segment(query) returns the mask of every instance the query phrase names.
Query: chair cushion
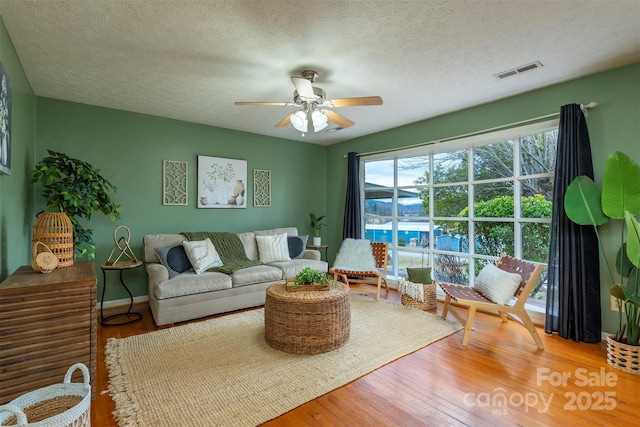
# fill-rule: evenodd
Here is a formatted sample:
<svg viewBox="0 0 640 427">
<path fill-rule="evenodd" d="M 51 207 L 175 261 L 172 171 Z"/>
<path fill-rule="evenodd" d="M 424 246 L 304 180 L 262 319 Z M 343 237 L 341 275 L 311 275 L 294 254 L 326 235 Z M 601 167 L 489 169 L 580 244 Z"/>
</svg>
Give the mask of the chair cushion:
<svg viewBox="0 0 640 427">
<path fill-rule="evenodd" d="M 264 263 L 268 263 L 282 261 L 290 261 L 289 251 L 287 243 L 287 233 L 277 235 L 268 235 L 262 236 L 256 235 L 256 239 L 259 255 L 259 260 Z"/>
<path fill-rule="evenodd" d="M 407 270 L 409 282 L 424 284 L 432 283 L 431 268 L 413 268 L 407 267 L 406 270 Z"/>
<path fill-rule="evenodd" d="M 205 240 L 199 241 L 187 241 L 183 242 L 184 249 L 193 267 L 196 274 L 200 274 L 210 268 L 223 266 L 223 264 L 220 257 L 210 239 L 206 238 Z"/>
<path fill-rule="evenodd" d="M 169 278 L 171 278 L 188 271 L 191 271 L 193 268 L 187 256 L 182 244 L 169 247 L 154 248 L 161 263 L 168 270 Z"/>
<path fill-rule="evenodd" d="M 510 273 L 500 269 L 492 264 L 486 264 L 476 279 L 473 288 L 497 304 L 505 305 L 510 301 L 518 287 L 522 279 L 520 275 L 516 273 Z"/>
<path fill-rule="evenodd" d="M 306 243 L 308 238 L 308 235 L 303 236 L 287 236 L 287 241 L 290 259 L 297 259 L 304 258 L 304 254 L 306 249 Z"/>
<path fill-rule="evenodd" d="M 370 241 L 366 239 L 357 239 L 347 238 L 342 243 L 335 260 L 333 268 L 337 270 L 358 271 L 372 271 L 376 270 L 376 262 L 372 250 Z"/>
</svg>

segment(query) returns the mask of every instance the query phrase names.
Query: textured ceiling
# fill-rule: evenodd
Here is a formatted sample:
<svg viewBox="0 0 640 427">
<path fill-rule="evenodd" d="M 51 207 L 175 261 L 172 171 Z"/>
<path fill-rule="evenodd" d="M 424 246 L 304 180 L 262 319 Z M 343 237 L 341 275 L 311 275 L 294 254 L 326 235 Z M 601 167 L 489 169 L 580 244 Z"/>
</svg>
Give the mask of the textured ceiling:
<svg viewBox="0 0 640 427">
<path fill-rule="evenodd" d="M 0 12 L 32 88 L 37 95 L 325 145 L 392 128 L 608 69 L 640 61 L 640 1 L 523 1 L 444 1 L 310 1 L 304 0 L 222 1 L 20 0 L 0 0 Z M 296 108 L 292 107 L 235 106 L 234 101 L 292 101 L 294 88 L 289 77 L 309 67 L 320 73 L 316 85 L 326 90 L 328 99 L 376 95 L 382 96 L 385 105 L 340 108 L 335 111 L 356 122 L 352 128 L 306 134 L 305 138 L 290 126 L 275 129 L 274 125 Z M 544 67 L 498 81 L 494 74 L 539 60 Z"/>
</svg>

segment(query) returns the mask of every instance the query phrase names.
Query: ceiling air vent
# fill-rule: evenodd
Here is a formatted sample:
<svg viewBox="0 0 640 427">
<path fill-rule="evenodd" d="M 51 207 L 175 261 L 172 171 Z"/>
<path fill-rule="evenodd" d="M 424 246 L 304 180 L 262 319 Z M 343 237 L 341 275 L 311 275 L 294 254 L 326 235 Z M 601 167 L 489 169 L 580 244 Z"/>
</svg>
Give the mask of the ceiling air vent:
<svg viewBox="0 0 640 427">
<path fill-rule="evenodd" d="M 494 75 L 495 78 L 499 79 L 503 79 L 507 77 L 511 76 L 542 67 L 544 65 L 539 61 L 535 61 L 535 62 L 517 67 Z"/>
</svg>

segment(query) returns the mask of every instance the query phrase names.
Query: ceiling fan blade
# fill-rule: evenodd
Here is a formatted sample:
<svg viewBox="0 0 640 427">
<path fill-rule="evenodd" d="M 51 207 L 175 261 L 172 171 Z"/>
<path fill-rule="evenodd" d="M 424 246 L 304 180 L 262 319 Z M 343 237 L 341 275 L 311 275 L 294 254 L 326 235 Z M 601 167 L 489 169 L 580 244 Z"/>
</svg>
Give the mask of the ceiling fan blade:
<svg viewBox="0 0 640 427">
<path fill-rule="evenodd" d="M 370 96 L 368 97 L 342 98 L 338 99 L 334 99 L 329 101 L 334 107 L 342 107 L 361 106 L 382 105 L 383 103 L 381 96 Z"/>
<path fill-rule="evenodd" d="M 315 99 L 316 97 L 315 93 L 314 93 L 311 81 L 304 78 L 292 76 L 291 79 L 297 91 L 299 96 L 306 98 Z"/>
<path fill-rule="evenodd" d="M 279 128 L 280 127 L 285 127 L 289 125 L 290 123 L 290 117 L 295 113 L 291 113 L 282 120 L 275 125 L 275 127 Z"/>
<path fill-rule="evenodd" d="M 339 114 L 331 110 L 323 109 L 321 111 L 325 114 L 328 120 L 336 124 L 342 128 L 348 128 L 356 123 Z"/>
<path fill-rule="evenodd" d="M 292 106 L 296 104 L 289 102 L 235 102 L 235 105 L 252 105 L 273 106 Z"/>
</svg>

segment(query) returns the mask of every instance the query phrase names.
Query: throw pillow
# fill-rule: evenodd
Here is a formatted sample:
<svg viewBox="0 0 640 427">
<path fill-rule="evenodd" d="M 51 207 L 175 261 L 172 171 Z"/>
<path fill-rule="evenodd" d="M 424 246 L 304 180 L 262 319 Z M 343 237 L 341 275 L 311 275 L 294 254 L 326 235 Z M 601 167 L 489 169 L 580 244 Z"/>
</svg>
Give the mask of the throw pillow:
<svg viewBox="0 0 640 427">
<path fill-rule="evenodd" d="M 297 259 L 304 258 L 304 254 L 306 249 L 306 243 L 308 238 L 308 235 L 303 236 L 287 236 L 287 241 L 290 259 Z"/>
<path fill-rule="evenodd" d="M 512 298 L 522 279 L 520 275 L 516 273 L 510 273 L 500 269 L 492 264 L 486 264 L 477 277 L 474 284 L 474 289 L 481 293 L 496 304 L 506 305 Z"/>
<path fill-rule="evenodd" d="M 185 251 L 193 267 L 196 274 L 200 274 L 209 269 L 210 268 L 219 267 L 223 265 L 221 259 L 210 239 L 208 238 L 201 241 L 184 241 L 183 244 Z"/>
<path fill-rule="evenodd" d="M 376 262 L 372 251 L 371 242 L 366 239 L 357 239 L 347 238 L 342 243 L 335 260 L 333 268 L 340 270 L 361 271 L 376 271 Z"/>
<path fill-rule="evenodd" d="M 407 267 L 406 269 L 408 274 L 408 278 L 410 282 L 425 284 L 432 283 L 431 268 L 411 268 Z"/>
<path fill-rule="evenodd" d="M 161 264 L 167 268 L 169 274 L 169 278 L 171 278 L 193 269 L 191 264 L 185 252 L 184 248 L 181 244 L 170 247 L 163 247 L 154 249 L 157 254 Z"/>
<path fill-rule="evenodd" d="M 292 258 L 289 255 L 289 251 L 287 241 L 287 233 L 276 235 L 256 236 L 256 242 L 258 247 L 259 259 L 262 263 L 267 263 L 283 261 L 288 261 Z"/>
</svg>

